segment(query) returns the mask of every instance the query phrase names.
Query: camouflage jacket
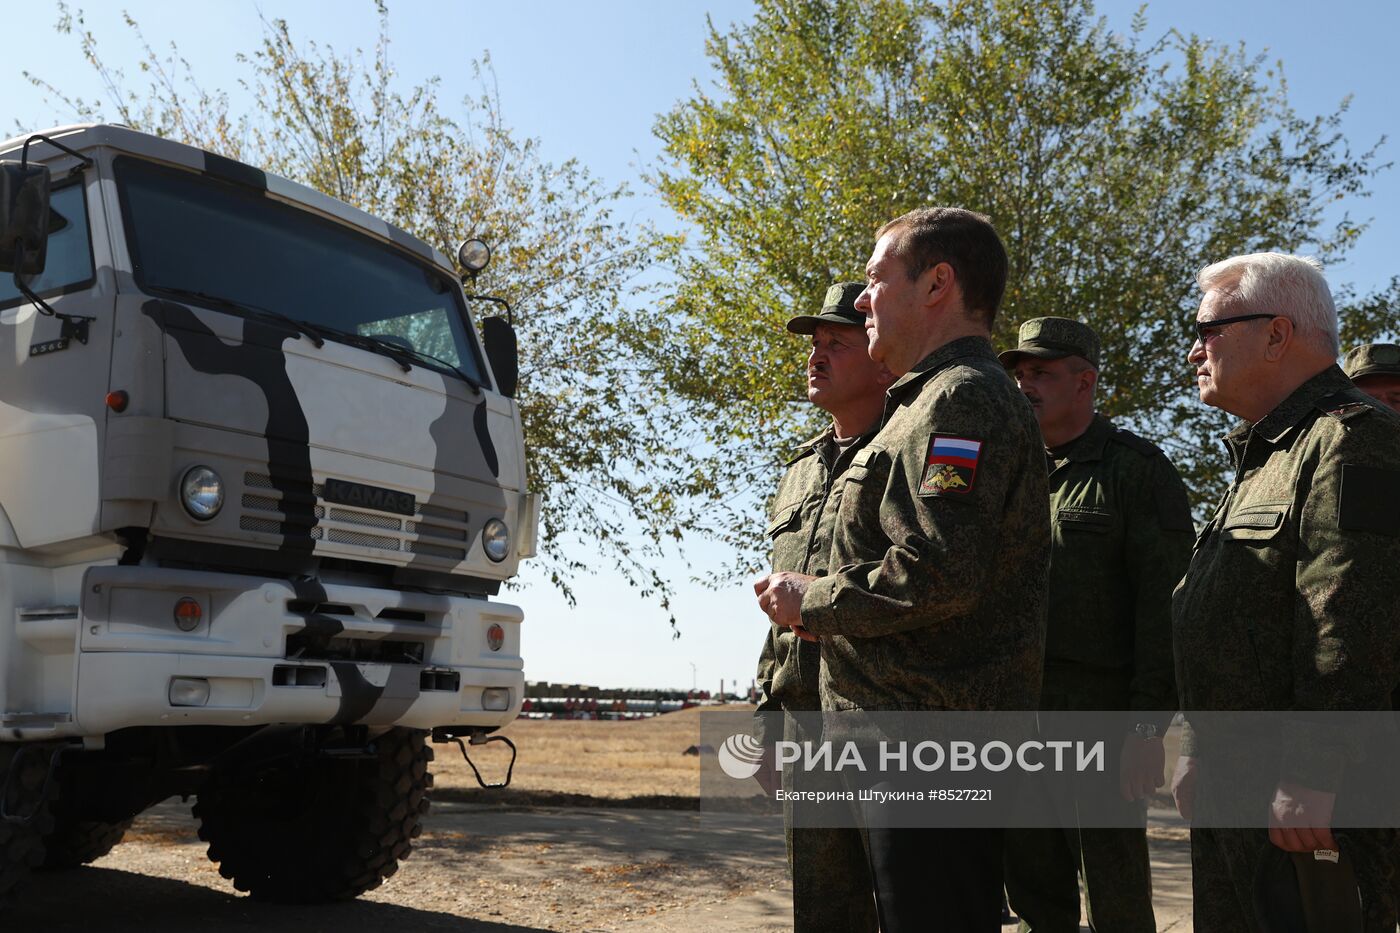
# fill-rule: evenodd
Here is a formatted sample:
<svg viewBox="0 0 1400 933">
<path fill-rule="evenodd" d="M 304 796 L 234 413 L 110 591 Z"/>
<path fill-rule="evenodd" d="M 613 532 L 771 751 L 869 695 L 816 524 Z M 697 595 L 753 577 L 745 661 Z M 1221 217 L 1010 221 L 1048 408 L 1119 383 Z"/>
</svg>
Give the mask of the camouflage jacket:
<svg viewBox="0 0 1400 933">
<path fill-rule="evenodd" d="M 1155 446 L 1097 414 L 1088 429 L 1052 464 L 1049 477 L 1052 534 L 1043 709 L 1175 711 L 1177 707 L 1171 644 L 1171 595 L 1189 563 L 1194 530 L 1185 486 L 1167 457 Z M 1164 732 L 1171 716 L 1156 724 Z"/>
<path fill-rule="evenodd" d="M 837 479 L 858 452 L 874 435 L 873 431 L 855 440 L 848 448 L 839 451 L 830 428 L 801 446 L 787 464 L 787 469 L 770 504 L 766 533 L 772 542 L 772 572 L 789 571 L 824 576 L 836 510 L 823 509 Z M 816 644 L 796 637 L 791 628 L 772 625 L 765 639 L 758 664 L 757 677 L 759 699 L 756 712 L 759 724 L 754 736 L 765 742 L 781 738 L 782 724 L 778 715 L 786 711 L 817 711 L 821 709 L 819 694 L 820 649 Z"/>
<path fill-rule="evenodd" d="M 1335 365 L 1307 381 L 1258 424 L 1241 423 L 1224 438 L 1235 464 L 1236 476 L 1197 541 L 1188 572 L 1173 594 L 1173 627 L 1177 680 L 1183 710 L 1198 710 L 1385 710 L 1400 670 L 1400 419 L 1356 388 Z M 1334 724 L 1322 730 L 1304 715 L 1283 717 L 1279 751 L 1283 776 L 1309 787 L 1331 789 L 1340 781 L 1347 754 L 1360 740 Z M 1209 736 L 1195 734 L 1183 745 L 1185 753 L 1209 755 Z"/>
<path fill-rule="evenodd" d="M 823 709 L 906 710 L 949 709 L 1032 709 L 1040 696 L 1050 541 L 1045 460 L 1039 431 L 1029 405 L 1002 368 L 986 338 L 970 337 L 952 341 L 928 356 L 889 390 L 883 426 L 841 476 L 842 494 L 826 504 L 836 513 L 828 574 L 812 582 L 800 607 L 803 626 L 821 637 Z"/>
</svg>

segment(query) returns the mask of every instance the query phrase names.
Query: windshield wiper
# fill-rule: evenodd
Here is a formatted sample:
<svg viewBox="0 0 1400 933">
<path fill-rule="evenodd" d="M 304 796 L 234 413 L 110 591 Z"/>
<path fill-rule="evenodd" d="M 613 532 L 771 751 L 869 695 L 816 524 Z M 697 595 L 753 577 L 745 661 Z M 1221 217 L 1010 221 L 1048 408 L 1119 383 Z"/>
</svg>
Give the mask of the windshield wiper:
<svg viewBox="0 0 1400 933">
<path fill-rule="evenodd" d="M 391 357 L 407 372 L 411 369 L 410 361 L 421 363 L 428 362 L 448 370 L 476 389 L 484 389 L 484 384 L 468 375 L 458 367 L 448 362 L 409 345 L 396 343 L 380 337 L 353 332 L 319 324 L 315 326 L 331 338 Z"/>
<path fill-rule="evenodd" d="M 457 366 L 442 359 L 412 346 L 400 346 L 372 336 L 366 336 L 367 339 L 395 348 L 412 356 L 421 362 L 425 361 L 434 363 L 449 370 L 471 386 L 478 389 L 485 388 L 483 383 L 467 374 Z"/>
<path fill-rule="evenodd" d="M 484 383 L 468 375 L 455 365 L 409 345 L 401 345 L 385 339 L 293 318 L 283 313 L 257 305 L 201 291 L 176 287 L 157 286 L 158 290 L 169 294 L 197 300 L 210 305 L 254 317 L 261 317 L 274 320 L 309 338 L 318 350 L 328 338 L 387 356 L 395 360 L 405 373 L 411 371 L 413 362 L 428 362 L 448 370 L 476 389 L 484 389 Z"/>
<path fill-rule="evenodd" d="M 316 348 L 321 348 L 324 344 L 324 338 L 319 329 L 304 321 L 300 321 L 280 312 L 256 305 L 200 291 L 166 286 L 156 286 L 160 291 L 193 299 L 225 309 L 251 316 L 269 318 L 289 327 L 300 336 L 307 336 Z"/>
</svg>

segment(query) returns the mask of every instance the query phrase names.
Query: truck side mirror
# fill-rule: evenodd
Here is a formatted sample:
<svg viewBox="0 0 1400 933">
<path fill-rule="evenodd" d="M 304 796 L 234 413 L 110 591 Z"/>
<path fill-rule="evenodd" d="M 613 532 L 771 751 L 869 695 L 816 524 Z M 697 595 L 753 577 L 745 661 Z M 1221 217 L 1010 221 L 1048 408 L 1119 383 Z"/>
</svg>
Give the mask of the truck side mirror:
<svg viewBox="0 0 1400 933">
<path fill-rule="evenodd" d="M 484 349 L 501 393 L 507 397 L 514 398 L 518 387 L 519 365 L 516 333 L 505 317 L 491 316 L 481 320 Z"/>
<path fill-rule="evenodd" d="M 22 275 L 36 275 L 43 272 L 46 259 L 46 248 L 49 230 L 51 179 L 47 165 L 2 161 L 0 165 L 0 272 Z"/>
</svg>

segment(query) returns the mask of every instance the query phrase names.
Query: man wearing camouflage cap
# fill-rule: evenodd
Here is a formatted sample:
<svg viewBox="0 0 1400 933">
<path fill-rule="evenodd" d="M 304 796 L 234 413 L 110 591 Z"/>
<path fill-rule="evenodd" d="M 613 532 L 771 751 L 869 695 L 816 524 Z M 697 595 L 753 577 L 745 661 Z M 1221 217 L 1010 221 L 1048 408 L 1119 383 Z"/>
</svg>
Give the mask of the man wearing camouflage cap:
<svg viewBox="0 0 1400 933">
<path fill-rule="evenodd" d="M 864 283 L 844 283 L 830 286 L 819 314 L 793 317 L 786 330 L 812 338 L 806 369 L 808 400 L 833 416 L 831 425 L 795 451 L 769 507 L 767 533 L 772 543 L 772 570 L 824 575 L 835 513 L 823 509 L 838 479 L 878 428 L 886 390 L 894 378 L 867 354 L 863 314 L 854 305 Z M 795 827 L 791 798 L 783 801 L 789 866 L 793 881 L 794 932 L 871 933 L 878 928 L 869 872 L 859 831 L 851 827 Z M 775 624 L 771 625 L 758 664 L 759 697 L 756 736 L 770 752 L 758 777 L 770 794 L 776 789 L 770 751 L 778 737 L 791 742 L 819 741 L 819 723 L 805 723 L 802 713 L 819 711 L 820 650 L 816 642 Z M 802 789 L 821 778 L 789 766 L 781 776 L 787 790 Z"/>
<path fill-rule="evenodd" d="M 825 575 L 778 573 L 759 583 L 760 605 L 779 626 L 800 626 L 821 638 L 823 711 L 1024 710 L 1039 699 L 1050 531 L 1043 448 L 1031 408 L 1001 367 L 990 342 L 990 330 L 1005 287 L 1008 263 L 1005 248 L 986 217 L 958 208 L 928 208 L 903 215 L 880 229 L 858 305 L 865 313 L 870 355 L 899 377 L 888 393 L 883 427 L 847 468 L 839 500 Z M 1001 830 L 891 827 L 867 821 L 868 852 L 882 933 L 998 929 L 1002 913 Z"/>
<path fill-rule="evenodd" d="M 1376 343 L 1358 346 L 1347 353 L 1342 362 L 1342 369 L 1358 388 L 1400 414 L 1400 345 L 1385 343 Z"/>
<path fill-rule="evenodd" d="M 1394 411 L 1400 414 L 1400 346 L 1389 343 L 1363 344 L 1347 352 L 1341 363 L 1344 372 L 1358 388 Z M 1400 865 L 1397 865 L 1393 880 L 1393 887 L 1396 893 L 1397 905 L 1400 905 Z M 1392 694 L 1392 707 L 1400 710 L 1400 684 Z"/>
<path fill-rule="evenodd" d="M 1202 298 L 1188 360 L 1195 369 L 1201 401 L 1242 419 L 1225 437 L 1233 462 L 1231 482 L 1197 543 L 1189 568 L 1173 596 L 1173 638 L 1179 694 L 1188 723 L 1172 787 L 1183 817 L 1197 820 L 1191 831 L 1194 923 L 1197 931 L 1260 929 L 1254 889 L 1271 847 L 1305 855 L 1303 864 L 1319 872 L 1345 852 L 1354 867 L 1367 931 L 1395 930 L 1395 903 L 1390 889 L 1392 830 L 1356 829 L 1345 814 L 1358 795 L 1355 778 L 1365 771 L 1367 735 L 1361 717 L 1320 719 L 1315 713 L 1386 710 L 1400 674 L 1400 578 L 1400 424 L 1386 408 L 1352 384 L 1338 366 L 1337 314 L 1318 261 L 1273 252 L 1224 259 L 1198 273 Z M 1241 740 L 1204 711 L 1278 710 Z M 1246 767 L 1231 772 L 1229 763 L 1243 757 Z"/>
<path fill-rule="evenodd" d="M 1171 641 L 1171 593 L 1189 561 L 1193 530 L 1186 490 L 1175 468 L 1156 446 L 1095 413 L 1094 398 L 1100 359 L 1100 339 L 1088 325 L 1059 316 L 1029 319 L 1020 328 L 1018 346 L 999 355 L 1032 406 L 1041 430 L 1048 464 L 1052 543 L 1045 668 L 1040 710 L 1131 711 L 1116 736 L 1121 828 L 1016 829 L 1006 833 L 1006 884 L 1012 906 L 1027 929 L 1038 931 L 1078 930 L 1081 908 L 1076 874 L 1083 878 L 1090 927 L 1094 930 L 1154 933 L 1150 868 L 1144 820 L 1145 797 L 1164 782 L 1162 737 L 1176 708 Z"/>
</svg>

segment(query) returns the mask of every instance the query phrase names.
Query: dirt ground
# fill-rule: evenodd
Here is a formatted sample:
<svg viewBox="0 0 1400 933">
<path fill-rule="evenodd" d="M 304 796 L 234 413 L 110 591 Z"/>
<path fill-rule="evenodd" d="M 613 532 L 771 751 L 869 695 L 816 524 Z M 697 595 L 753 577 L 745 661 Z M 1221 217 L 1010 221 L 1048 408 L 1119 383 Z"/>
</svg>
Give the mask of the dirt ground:
<svg viewBox="0 0 1400 933">
<path fill-rule="evenodd" d="M 520 721 L 505 730 L 521 747 L 511 790 L 485 796 L 455 749 L 437 746 L 435 802 L 413 856 L 382 887 L 353 902 L 312 908 L 263 905 L 238 894 L 206 858 L 187 804 L 170 800 L 142 816 L 121 846 L 95 864 L 72 872 L 36 876 L 28 885 L 20 905 L 5 918 L 4 929 L 135 931 L 280 931 L 354 933 L 365 931 L 634 931 L 638 933 L 708 933 L 790 931 L 790 895 L 781 836 L 761 817 L 698 813 L 699 759 L 681 753 L 699 739 L 695 710 L 628 723 Z M 1190 931 L 1189 850 L 1185 830 L 1170 812 L 1155 810 L 1150 836 L 1159 930 Z M 492 750 L 471 750 L 488 781 L 503 776 L 505 761 Z"/>
</svg>

